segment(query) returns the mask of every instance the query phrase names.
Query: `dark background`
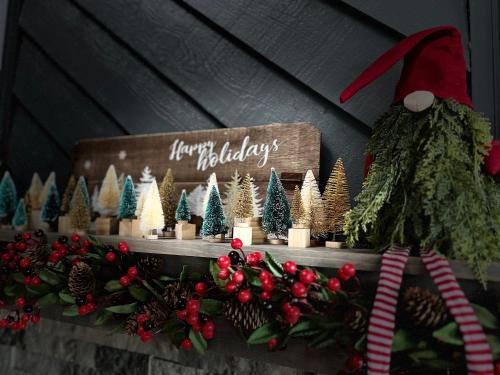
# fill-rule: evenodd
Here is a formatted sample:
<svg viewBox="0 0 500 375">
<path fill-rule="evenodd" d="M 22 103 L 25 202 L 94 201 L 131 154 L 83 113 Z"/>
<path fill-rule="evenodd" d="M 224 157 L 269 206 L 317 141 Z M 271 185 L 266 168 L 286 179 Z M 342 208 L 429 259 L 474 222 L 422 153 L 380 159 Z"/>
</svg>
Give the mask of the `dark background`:
<svg viewBox="0 0 500 375">
<path fill-rule="evenodd" d="M 344 158 L 352 193 L 360 191 L 363 151 L 374 120 L 388 108 L 399 73 L 400 64 L 345 105 L 338 105 L 338 94 L 358 73 L 383 52 L 405 36 L 425 28 L 442 24 L 453 24 L 461 30 L 469 67 L 471 94 L 478 110 L 486 113 L 493 123 L 500 119 L 500 81 L 499 77 L 500 47 L 498 2 L 493 0 L 389 0 L 379 1 L 273 0 L 16 0 L 9 3 L 1 85 L 0 124 L 0 166 L 11 171 L 21 191 L 26 188 L 33 172 L 37 170 L 44 179 L 51 170 L 57 171 L 59 189 L 63 187 L 69 171 L 72 146 L 80 138 L 256 125 L 274 122 L 310 121 L 322 131 L 321 179 L 323 183 L 337 157 Z"/>
</svg>

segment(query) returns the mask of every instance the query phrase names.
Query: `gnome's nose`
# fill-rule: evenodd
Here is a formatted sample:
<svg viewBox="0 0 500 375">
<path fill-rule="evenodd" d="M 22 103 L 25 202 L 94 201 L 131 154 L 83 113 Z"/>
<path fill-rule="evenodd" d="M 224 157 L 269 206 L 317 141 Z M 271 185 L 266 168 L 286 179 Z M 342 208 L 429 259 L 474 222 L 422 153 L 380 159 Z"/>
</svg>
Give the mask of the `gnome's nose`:
<svg viewBox="0 0 500 375">
<path fill-rule="evenodd" d="M 405 107 L 409 110 L 413 112 L 419 112 L 423 111 L 431 106 L 434 102 L 435 97 L 433 93 L 429 91 L 423 90 L 416 90 L 405 96 L 403 102 Z"/>
</svg>

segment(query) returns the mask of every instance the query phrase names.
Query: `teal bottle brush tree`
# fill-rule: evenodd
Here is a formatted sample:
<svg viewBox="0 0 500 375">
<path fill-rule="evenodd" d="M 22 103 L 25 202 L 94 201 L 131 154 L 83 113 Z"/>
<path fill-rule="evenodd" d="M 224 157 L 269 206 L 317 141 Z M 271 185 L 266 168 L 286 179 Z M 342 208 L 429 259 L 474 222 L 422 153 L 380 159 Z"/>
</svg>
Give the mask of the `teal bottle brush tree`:
<svg viewBox="0 0 500 375">
<path fill-rule="evenodd" d="M 290 206 L 283 186 L 274 168 L 272 167 L 267 190 L 267 195 L 263 210 L 262 223 L 263 230 L 266 232 L 271 239 L 286 239 L 288 234 L 288 229 L 292 226 L 290 211 Z"/>
<path fill-rule="evenodd" d="M 9 225 L 15 212 L 17 205 L 17 191 L 15 185 L 9 172 L 6 171 L 0 183 L 0 223 L 5 225 Z"/>
<path fill-rule="evenodd" d="M 207 203 L 204 220 L 202 227 L 202 234 L 204 238 L 213 241 L 221 241 L 224 237 L 226 230 L 225 219 L 222 205 L 220 197 L 216 186 L 212 186 L 209 197 Z M 220 238 L 216 238 L 217 235 Z"/>
</svg>

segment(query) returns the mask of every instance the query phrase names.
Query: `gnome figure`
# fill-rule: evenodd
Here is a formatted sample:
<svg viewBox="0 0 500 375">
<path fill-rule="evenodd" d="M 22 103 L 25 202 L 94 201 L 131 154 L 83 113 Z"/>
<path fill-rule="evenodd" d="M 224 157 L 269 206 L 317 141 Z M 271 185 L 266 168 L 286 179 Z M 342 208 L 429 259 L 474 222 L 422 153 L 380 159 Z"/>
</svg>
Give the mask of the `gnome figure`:
<svg viewBox="0 0 500 375">
<path fill-rule="evenodd" d="M 403 58 L 404 64 L 392 107 L 376 123 L 368 146 L 365 167 L 366 179 L 356 205 L 347 215 L 344 229 L 352 246 L 363 235 L 374 245 L 384 250 L 378 287 L 369 323 L 367 353 L 369 374 L 389 374 L 391 348 L 398 294 L 407 260 L 411 251 L 420 254 L 425 265 L 458 325 L 464 342 L 468 373 L 492 374 L 493 370 L 491 353 L 485 336 L 472 308 L 456 280 L 446 258 L 464 259 L 468 262 L 480 280 L 485 284 L 487 264 L 500 258 L 500 185 L 494 180 L 500 169 L 500 143 L 492 140 L 489 121 L 473 110 L 466 83 L 466 68 L 459 30 L 450 26 L 441 26 L 419 32 L 401 41 L 372 64 L 340 95 L 343 103 Z"/>
</svg>

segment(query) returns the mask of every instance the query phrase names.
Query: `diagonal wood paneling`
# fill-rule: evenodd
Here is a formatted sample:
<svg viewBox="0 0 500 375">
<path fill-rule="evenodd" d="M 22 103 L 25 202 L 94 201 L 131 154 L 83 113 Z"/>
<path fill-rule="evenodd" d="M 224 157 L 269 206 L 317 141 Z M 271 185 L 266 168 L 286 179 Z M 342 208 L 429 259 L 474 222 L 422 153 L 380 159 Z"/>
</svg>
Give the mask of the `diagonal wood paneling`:
<svg viewBox="0 0 500 375">
<path fill-rule="evenodd" d="M 219 126 L 218 122 L 205 114 L 144 65 L 128 51 L 118 44 L 97 25 L 91 21 L 67 0 L 33 0 L 26 3 L 21 18 L 22 27 L 89 95 L 101 105 L 130 133 L 147 133 L 174 130 L 184 130 L 212 128 Z"/>
</svg>

